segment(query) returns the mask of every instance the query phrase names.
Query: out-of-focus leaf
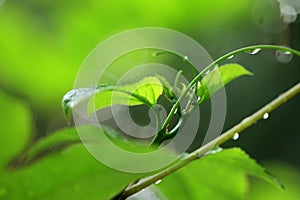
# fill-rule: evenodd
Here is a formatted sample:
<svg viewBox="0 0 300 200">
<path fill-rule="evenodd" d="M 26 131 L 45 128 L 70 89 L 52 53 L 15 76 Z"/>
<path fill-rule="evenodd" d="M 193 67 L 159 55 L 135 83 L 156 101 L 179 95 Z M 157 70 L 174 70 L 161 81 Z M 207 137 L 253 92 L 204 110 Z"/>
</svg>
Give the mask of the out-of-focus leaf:
<svg viewBox="0 0 300 200">
<path fill-rule="evenodd" d="M 261 178 L 271 183 L 277 187 L 280 187 L 276 179 L 268 173 L 265 172 L 265 169 L 258 164 L 239 148 L 231 148 L 233 149 L 224 150 L 218 153 L 209 155 L 199 160 L 194 162 L 175 173 L 163 179 L 159 186 L 169 199 L 216 199 L 225 200 L 230 199 L 234 200 L 243 199 L 244 195 L 247 190 L 247 175 L 253 175 Z"/>
<path fill-rule="evenodd" d="M 201 98 L 199 102 L 198 101 L 199 104 L 208 99 L 221 88 L 233 80 L 241 76 L 248 75 L 252 75 L 252 73 L 240 65 L 238 64 L 227 64 L 220 67 L 217 67 L 208 74 L 198 83 L 197 88 L 197 95 Z"/>
<path fill-rule="evenodd" d="M 78 144 L 82 142 L 78 134 L 78 129 L 84 129 L 90 126 L 84 126 L 82 127 L 75 127 L 63 129 L 49 135 L 42 137 L 37 141 L 28 149 L 26 153 L 15 160 L 22 159 L 18 161 L 20 162 L 10 163 L 13 165 L 12 168 L 22 167 L 44 158 L 54 153 L 59 153 L 73 145 Z M 127 150 L 137 152 L 135 153 L 148 152 L 154 150 L 149 148 L 148 145 L 145 145 L 134 142 L 128 140 L 116 131 L 108 127 L 101 125 L 101 133 L 105 135 L 109 140 L 119 147 Z"/>
<path fill-rule="evenodd" d="M 1 148 L 0 155 L 0 170 L 17 154 L 26 146 L 26 142 L 31 138 L 29 132 L 31 128 L 30 124 L 31 122 L 30 118 L 31 118 L 29 109 L 27 108 L 25 103 L 16 99 L 5 94 L 0 90 L 0 111 L 1 109 L 0 120 L 1 124 L 0 129 L 0 144 Z"/>
<path fill-rule="evenodd" d="M 58 152 L 36 162 L 24 168 L 12 170 L 4 169 L 8 162 L 22 150 L 29 139 L 31 130 L 29 124 L 31 123 L 29 113 L 23 103 L 0 93 L 0 98 L 1 120 L 5 122 L 0 128 L 0 144 L 1 148 L 0 155 L 0 199 L 10 200 L 29 199 L 72 199 L 76 200 L 89 199 L 106 199 L 118 192 L 125 186 L 140 175 L 119 172 L 104 165 L 93 157 L 81 144 L 72 146 L 62 152 Z M 59 133 L 61 137 L 55 136 L 39 147 L 43 148 L 59 140 L 64 141 L 71 139 L 76 139 L 75 132 L 66 129 Z M 37 147 L 36 151 L 41 149 Z"/>
<path fill-rule="evenodd" d="M 278 200 L 298 200 L 300 195 L 300 190 L 299 192 L 300 184 L 300 173 L 299 168 L 298 168 L 287 163 L 279 162 L 274 161 L 276 162 L 267 163 L 265 164 L 269 170 L 273 170 L 271 171 L 278 176 L 282 182 L 283 182 L 286 189 L 284 193 L 276 189 L 270 185 L 258 179 L 254 178 L 250 180 L 250 187 L 249 191 L 248 191 L 245 199 L 250 200 L 254 199 L 257 200 L 263 200 L 267 199 Z"/>
</svg>

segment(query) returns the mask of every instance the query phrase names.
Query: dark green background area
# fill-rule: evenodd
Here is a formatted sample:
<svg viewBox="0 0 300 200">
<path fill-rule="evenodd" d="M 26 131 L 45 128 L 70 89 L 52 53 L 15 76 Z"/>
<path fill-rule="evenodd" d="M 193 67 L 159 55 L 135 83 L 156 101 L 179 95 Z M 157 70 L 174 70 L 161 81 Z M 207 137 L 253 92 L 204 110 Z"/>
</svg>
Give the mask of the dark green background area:
<svg viewBox="0 0 300 200">
<path fill-rule="evenodd" d="M 214 60 L 229 51 L 245 46 L 257 44 L 270 44 L 287 45 L 300 51 L 300 19 L 292 24 L 284 26 L 278 14 L 278 5 L 270 0 L 220 0 L 216 1 L 202 0 L 182 1 L 160 0 L 145 1 L 131 0 L 125 1 L 67 0 L 63 1 L 53 0 L 5 0 L 0 6 L 0 91 L 22 101 L 25 107 L 31 110 L 32 119 L 27 120 L 26 130 L 30 127 L 32 134 L 41 135 L 49 134 L 53 130 L 66 126 L 61 109 L 61 99 L 66 92 L 72 89 L 76 74 L 83 60 L 98 43 L 113 35 L 126 30 L 143 27 L 160 27 L 172 29 L 183 33 L 195 39 L 207 50 Z M 238 62 L 254 73 L 254 77 L 243 77 L 226 86 L 227 102 L 227 116 L 224 130 L 228 129 L 298 82 L 300 77 L 300 58 L 294 57 L 290 63 L 281 63 L 277 59 L 274 51 L 263 51 L 256 55 L 241 54 L 226 62 Z M 239 140 L 227 142 L 224 146 L 240 146 L 248 153 L 262 163 L 269 161 L 283 162 L 299 170 L 300 166 L 300 96 L 298 96 L 269 115 L 269 119 L 258 122 L 242 134 Z M 25 120 L 22 116 L 13 115 L 8 117 L 2 116 L 0 124 L 11 124 L 15 121 Z M 1 126 L 1 134 L 9 133 L 9 126 Z"/>
</svg>

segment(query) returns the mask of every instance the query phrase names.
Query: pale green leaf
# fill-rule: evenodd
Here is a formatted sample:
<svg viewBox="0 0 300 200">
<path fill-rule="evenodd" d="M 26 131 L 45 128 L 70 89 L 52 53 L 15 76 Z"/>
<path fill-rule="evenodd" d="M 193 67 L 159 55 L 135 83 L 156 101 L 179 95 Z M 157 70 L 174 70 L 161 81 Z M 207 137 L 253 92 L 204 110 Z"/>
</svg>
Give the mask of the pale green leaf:
<svg viewBox="0 0 300 200">
<path fill-rule="evenodd" d="M 198 101 L 199 104 L 208 99 L 221 88 L 233 80 L 241 76 L 248 75 L 252 75 L 252 73 L 244 68 L 244 67 L 238 64 L 227 64 L 220 67 L 217 67 L 204 77 L 197 85 L 197 95 L 201 98 L 199 102 Z"/>
</svg>

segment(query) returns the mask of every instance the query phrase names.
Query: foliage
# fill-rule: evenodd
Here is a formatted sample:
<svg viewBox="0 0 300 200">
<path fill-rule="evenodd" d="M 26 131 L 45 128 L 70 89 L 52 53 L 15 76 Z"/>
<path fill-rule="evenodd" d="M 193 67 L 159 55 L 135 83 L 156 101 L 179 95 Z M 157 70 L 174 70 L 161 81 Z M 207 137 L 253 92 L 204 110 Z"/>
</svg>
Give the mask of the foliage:
<svg viewBox="0 0 300 200">
<path fill-rule="evenodd" d="M 89 196 L 90 199 L 106 199 L 114 195 L 130 182 L 143 175 L 138 175 L 122 173 L 109 168 L 98 162 L 85 150 L 78 137 L 76 128 L 67 128 L 41 138 L 29 146 L 23 146 L 27 143 L 19 144 L 19 130 L 14 130 L 8 135 L 1 134 L 1 144 L 6 150 L 1 157 L 1 166 L 6 168 L 1 171 L 0 198 L 17 199 L 64 199 L 66 195 L 72 199 L 81 199 Z M 225 199 L 241 199 L 247 190 L 247 180 L 246 175 L 254 175 L 264 179 L 280 187 L 276 179 L 268 173 L 245 153 L 239 149 L 233 148 L 216 153 L 209 154 L 203 158 L 180 171 L 166 178 L 159 186 L 169 198 L 176 199 L 186 198 Z M 172 95 L 173 87 L 161 76 L 157 75 L 152 77 L 147 77 L 140 81 L 127 85 L 114 86 L 110 85 L 102 85 L 91 88 L 76 89 L 66 94 L 63 100 L 63 108 L 68 119 L 73 107 L 88 99 L 90 108 L 92 103 L 96 103 L 95 108 L 100 109 L 115 104 L 122 104 L 132 106 L 145 104 L 151 107 L 155 105 L 160 95 L 164 93 L 168 96 Z M 216 68 L 206 75 L 200 82 L 194 92 L 205 100 L 198 101 L 199 104 L 206 100 L 225 84 L 243 75 L 251 75 L 251 73 L 238 64 L 228 64 Z M 27 117 L 25 109 L 17 110 L 18 106 L 5 101 L 1 103 L 5 109 L 5 116 L 11 114 L 11 110 Z M 103 133 L 120 144 L 120 141 L 125 141 L 120 134 L 109 129 L 103 129 Z M 21 141 L 31 140 L 26 129 L 22 130 L 24 137 Z M 87 132 L 92 132 L 93 128 L 87 126 L 79 128 Z M 23 153 L 11 160 L 14 155 L 21 150 L 22 145 L 24 148 Z M 113 95 L 117 96 L 118 101 L 111 101 Z M 222 183 L 223 179 L 231 180 L 226 184 Z M 126 141 L 125 146 L 130 146 L 132 142 Z M 94 109 L 89 108 L 87 112 L 93 113 Z M 110 178 L 118 176 L 118 180 Z M 62 176 L 61 171 L 67 172 Z M 179 192 L 173 193 L 174 188 Z M 74 163 L 75 159 L 79 161 Z M 18 124 L 22 124 L 21 120 Z"/>
</svg>

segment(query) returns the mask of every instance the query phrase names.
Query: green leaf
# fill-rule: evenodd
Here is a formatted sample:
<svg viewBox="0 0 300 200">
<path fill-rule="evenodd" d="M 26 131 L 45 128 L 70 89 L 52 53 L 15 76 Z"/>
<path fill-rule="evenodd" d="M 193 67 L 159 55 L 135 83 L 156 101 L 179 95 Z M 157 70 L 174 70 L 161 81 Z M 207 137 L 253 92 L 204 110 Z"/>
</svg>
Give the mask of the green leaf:
<svg viewBox="0 0 300 200">
<path fill-rule="evenodd" d="M 154 77 L 146 77 L 138 82 L 133 84 L 112 86 L 113 85 L 100 85 L 96 87 L 92 87 L 76 89 L 72 90 L 66 94 L 63 98 L 62 102 L 62 106 L 67 119 L 68 120 L 70 119 L 70 115 L 73 107 L 77 105 L 81 102 L 91 97 L 88 104 L 88 114 L 90 115 L 96 110 L 115 104 L 127 105 L 131 106 L 145 104 L 149 106 L 156 104 L 157 100 L 163 91 L 163 87 L 161 83 L 158 78 Z"/>
<path fill-rule="evenodd" d="M 300 195 L 300 173 L 299 168 L 288 163 L 284 162 L 273 161 L 270 163 L 266 163 L 267 168 L 276 174 L 284 184 L 287 190 L 284 192 L 277 190 L 269 184 L 267 184 L 260 180 L 255 178 L 251 179 L 250 189 L 246 195 L 246 200 L 263 200 L 267 199 L 278 200 L 298 200 Z"/>
<path fill-rule="evenodd" d="M 233 80 L 241 76 L 248 75 L 254 75 L 249 71 L 245 69 L 245 68 L 238 64 L 227 64 L 220 67 L 217 67 L 204 77 L 197 86 L 197 95 L 201 98 L 199 102 L 198 101 L 199 104 L 208 99 L 221 88 Z"/>
<path fill-rule="evenodd" d="M 247 175 L 255 176 L 264 179 L 279 188 L 280 186 L 275 178 L 268 173 L 265 172 L 265 169 L 258 164 L 239 148 L 232 148 L 230 149 L 221 151 L 221 152 L 209 155 L 192 163 L 175 173 L 163 179 L 161 183 L 158 185 L 169 199 L 218 199 L 223 200 L 232 199 L 230 200 L 242 199 L 247 191 L 248 185 Z"/>
<path fill-rule="evenodd" d="M 158 74 L 156 74 L 156 77 L 159 79 L 163 86 L 163 91 L 164 95 L 168 98 L 168 100 L 172 102 L 174 100 L 175 96 L 175 94 L 173 92 L 173 88 L 170 84 L 166 79 L 166 78 Z"/>
<path fill-rule="evenodd" d="M 26 146 L 26 142 L 31 139 L 30 138 L 29 132 L 31 128 L 31 122 L 32 122 L 29 109 L 25 103 L 10 96 L 5 94 L 0 90 L 0 108 L 1 112 L 0 119 L 1 123 L 0 130 L 0 144 L 1 148 L 0 155 L 0 171 L 16 154 L 20 153 L 22 149 Z"/>
<path fill-rule="evenodd" d="M 154 77 L 147 77 L 138 82 L 133 84 L 116 86 L 111 89 L 105 90 L 105 89 L 98 92 L 93 96 L 89 102 L 88 109 L 88 114 L 92 114 L 96 110 L 109 106 L 116 104 L 133 106 L 136 105 L 146 104 L 149 106 L 155 105 L 159 97 L 163 91 L 163 87 L 161 83 L 158 78 Z"/>
<path fill-rule="evenodd" d="M 80 144 L 71 146 L 63 151 L 56 152 L 24 168 L 16 169 L 11 171 L 6 169 L 8 162 L 18 154 L 26 145 L 31 135 L 31 126 L 32 121 L 29 110 L 24 103 L 4 94 L 0 92 L 0 107 L 1 113 L 0 118 L 3 123 L 0 127 L 0 144 L 1 148 L 0 155 L 0 199 L 11 200 L 24 199 L 22 200 L 54 199 L 58 200 L 67 198 L 73 200 L 92 199 L 107 199 L 118 192 L 130 182 L 141 176 L 141 174 L 132 174 L 119 172 L 106 166 L 97 160 L 88 152 L 84 146 Z M 48 147 L 58 141 L 67 141 L 76 139 L 76 134 L 75 129 L 65 129 L 56 133 L 56 136 L 52 135 L 44 142 L 35 147 L 34 154 L 45 147 Z"/>
</svg>

